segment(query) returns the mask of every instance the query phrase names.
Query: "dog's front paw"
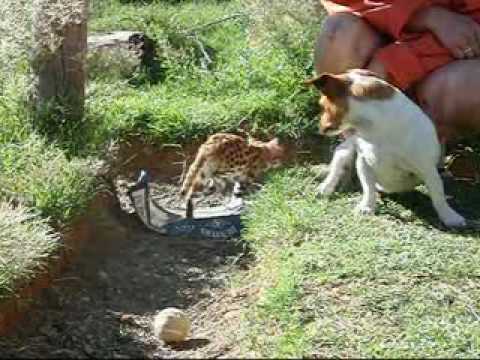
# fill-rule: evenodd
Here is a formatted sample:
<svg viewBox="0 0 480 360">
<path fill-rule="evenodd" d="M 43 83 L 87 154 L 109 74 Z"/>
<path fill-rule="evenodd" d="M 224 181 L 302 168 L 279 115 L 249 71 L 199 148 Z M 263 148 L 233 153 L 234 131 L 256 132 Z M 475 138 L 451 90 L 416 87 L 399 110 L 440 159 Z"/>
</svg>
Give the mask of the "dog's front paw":
<svg viewBox="0 0 480 360">
<path fill-rule="evenodd" d="M 327 196 L 331 195 L 334 191 L 334 185 L 333 187 L 330 183 L 324 182 L 322 182 L 318 187 L 317 191 L 317 195 L 320 196 Z"/>
<path fill-rule="evenodd" d="M 442 221 L 444 225 L 450 228 L 459 228 L 466 227 L 467 223 L 464 217 L 463 217 L 454 211 L 452 211 L 448 216 L 443 218 Z"/>
<path fill-rule="evenodd" d="M 361 215 L 373 215 L 375 212 L 375 207 L 371 205 L 367 204 L 365 204 L 361 202 L 355 208 L 355 213 Z"/>
</svg>

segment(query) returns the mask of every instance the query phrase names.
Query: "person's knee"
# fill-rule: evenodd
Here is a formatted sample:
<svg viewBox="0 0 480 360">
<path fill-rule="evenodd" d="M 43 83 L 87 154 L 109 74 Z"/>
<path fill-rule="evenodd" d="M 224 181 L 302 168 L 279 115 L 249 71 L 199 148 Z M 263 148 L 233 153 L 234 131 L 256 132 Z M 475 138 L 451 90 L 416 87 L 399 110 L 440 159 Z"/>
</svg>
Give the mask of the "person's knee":
<svg viewBox="0 0 480 360">
<path fill-rule="evenodd" d="M 320 33 L 316 40 L 314 55 L 315 65 L 315 69 L 318 74 L 323 72 L 340 73 L 353 68 L 361 68 L 365 67 L 375 52 L 382 44 L 382 36 L 363 20 L 355 15 L 344 13 L 329 15 L 324 22 Z"/>
<path fill-rule="evenodd" d="M 430 75 L 416 87 L 416 97 L 419 104 L 435 123 L 440 137 L 442 141 L 451 141 L 458 137 L 475 133 L 480 133 L 480 98 L 478 95 L 480 92 L 480 71 L 477 70 L 480 66 L 480 60 L 468 60 L 466 61 L 457 61 L 441 68 Z"/>
</svg>

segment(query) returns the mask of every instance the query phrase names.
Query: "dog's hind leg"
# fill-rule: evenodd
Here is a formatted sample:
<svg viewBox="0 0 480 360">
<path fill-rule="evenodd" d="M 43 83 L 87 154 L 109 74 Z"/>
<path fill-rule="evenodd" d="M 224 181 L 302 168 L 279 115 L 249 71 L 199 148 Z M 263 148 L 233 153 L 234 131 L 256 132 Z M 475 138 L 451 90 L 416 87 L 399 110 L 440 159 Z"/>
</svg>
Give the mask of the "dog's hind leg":
<svg viewBox="0 0 480 360">
<path fill-rule="evenodd" d="M 423 175 L 426 185 L 434 207 L 441 221 L 448 227 L 462 227 L 466 226 L 466 220 L 454 210 L 450 207 L 446 200 L 444 191 L 444 187 L 440 176 L 436 168 L 432 166 L 432 168 L 425 172 Z"/>
<path fill-rule="evenodd" d="M 327 176 L 319 186 L 317 194 L 327 196 L 333 193 L 337 185 L 348 169 L 350 169 L 356 152 L 355 144 L 356 138 L 355 136 L 351 136 L 335 148 L 332 160 L 329 166 L 329 172 Z"/>
</svg>

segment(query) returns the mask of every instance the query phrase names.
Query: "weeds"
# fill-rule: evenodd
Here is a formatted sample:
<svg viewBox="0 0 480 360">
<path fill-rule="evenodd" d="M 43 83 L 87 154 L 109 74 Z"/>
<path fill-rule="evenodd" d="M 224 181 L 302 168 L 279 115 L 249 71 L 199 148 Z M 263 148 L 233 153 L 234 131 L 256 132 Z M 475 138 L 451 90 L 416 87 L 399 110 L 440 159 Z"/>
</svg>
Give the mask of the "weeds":
<svg viewBox="0 0 480 360">
<path fill-rule="evenodd" d="M 35 277 L 38 272 L 44 270 L 52 254 L 58 251 L 60 245 L 59 238 L 54 231 L 49 225 L 47 220 L 40 217 L 32 210 L 23 206 L 17 206 L 15 207 L 8 203 L 0 202 L 0 301 L 10 297 L 15 291 L 20 284 L 24 284 L 29 280 Z"/>
</svg>

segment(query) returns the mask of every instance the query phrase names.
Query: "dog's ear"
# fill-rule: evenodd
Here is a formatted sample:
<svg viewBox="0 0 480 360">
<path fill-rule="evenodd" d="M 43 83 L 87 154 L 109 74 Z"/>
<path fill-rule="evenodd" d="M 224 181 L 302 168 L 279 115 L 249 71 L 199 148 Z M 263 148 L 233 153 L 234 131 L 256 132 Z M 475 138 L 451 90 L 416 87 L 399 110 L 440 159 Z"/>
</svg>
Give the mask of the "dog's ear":
<svg viewBox="0 0 480 360">
<path fill-rule="evenodd" d="M 316 87 L 323 94 L 328 97 L 334 98 L 335 97 L 346 96 L 348 88 L 350 84 L 349 84 L 348 80 L 343 77 L 328 73 L 324 73 L 319 76 L 305 81 L 304 83 L 307 85 L 312 85 Z"/>
</svg>

